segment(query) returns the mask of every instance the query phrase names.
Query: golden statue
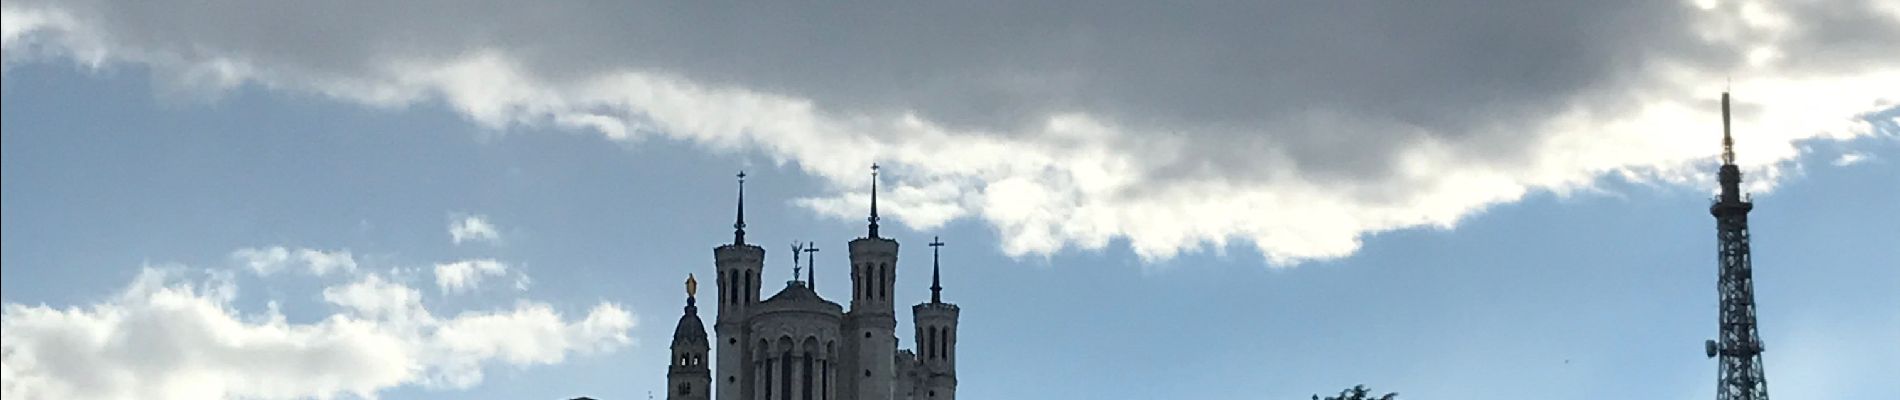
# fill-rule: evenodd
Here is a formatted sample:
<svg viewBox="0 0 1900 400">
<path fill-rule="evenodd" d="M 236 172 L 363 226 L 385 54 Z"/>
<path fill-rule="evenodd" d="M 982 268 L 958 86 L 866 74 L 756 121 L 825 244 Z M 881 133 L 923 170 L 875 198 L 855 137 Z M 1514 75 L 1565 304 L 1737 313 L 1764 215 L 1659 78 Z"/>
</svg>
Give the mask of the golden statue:
<svg viewBox="0 0 1900 400">
<path fill-rule="evenodd" d="M 685 283 L 686 292 L 689 297 L 694 297 L 696 292 L 697 282 L 693 275 L 689 272 L 689 276 Z"/>
</svg>

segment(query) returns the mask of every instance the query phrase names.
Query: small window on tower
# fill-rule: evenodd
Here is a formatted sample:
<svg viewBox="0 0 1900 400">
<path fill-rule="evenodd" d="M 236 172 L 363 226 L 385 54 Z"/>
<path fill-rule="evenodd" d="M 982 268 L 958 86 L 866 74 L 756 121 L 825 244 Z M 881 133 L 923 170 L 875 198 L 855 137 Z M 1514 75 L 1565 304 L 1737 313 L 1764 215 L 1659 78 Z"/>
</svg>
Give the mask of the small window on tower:
<svg viewBox="0 0 1900 400">
<path fill-rule="evenodd" d="M 682 395 L 691 395 L 691 389 L 690 384 L 683 383 L 679 385 L 678 392 Z"/>
</svg>

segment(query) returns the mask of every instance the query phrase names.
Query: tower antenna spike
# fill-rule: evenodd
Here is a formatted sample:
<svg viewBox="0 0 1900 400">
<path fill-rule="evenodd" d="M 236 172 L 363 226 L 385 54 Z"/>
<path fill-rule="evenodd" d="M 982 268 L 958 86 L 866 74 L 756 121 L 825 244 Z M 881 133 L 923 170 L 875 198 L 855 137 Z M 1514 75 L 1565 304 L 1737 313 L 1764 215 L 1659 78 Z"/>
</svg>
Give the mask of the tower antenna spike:
<svg viewBox="0 0 1900 400">
<path fill-rule="evenodd" d="M 932 249 L 933 257 L 932 283 L 931 290 L 932 294 L 931 299 L 932 304 L 941 304 L 941 293 L 942 289 L 941 284 L 940 273 L 939 250 L 944 244 L 939 237 L 933 236 L 933 241 L 928 244 Z"/>
<path fill-rule="evenodd" d="M 1723 149 L 1722 158 L 1725 165 L 1734 165 L 1734 159 L 1733 140 L 1731 132 L 1730 111 L 1730 97 L 1729 93 L 1725 91 L 1722 96 L 1723 141 Z"/>
<path fill-rule="evenodd" d="M 738 184 L 737 210 L 734 226 L 735 230 L 734 245 L 745 245 L 745 230 L 746 225 L 744 221 L 744 187 L 745 179 L 747 175 L 743 170 L 736 175 Z"/>
<path fill-rule="evenodd" d="M 871 197 L 868 235 L 869 238 L 879 238 L 879 224 L 880 218 L 878 213 L 877 200 L 877 196 L 878 192 L 877 188 L 880 166 L 874 162 L 871 167 L 872 175 Z"/>
</svg>

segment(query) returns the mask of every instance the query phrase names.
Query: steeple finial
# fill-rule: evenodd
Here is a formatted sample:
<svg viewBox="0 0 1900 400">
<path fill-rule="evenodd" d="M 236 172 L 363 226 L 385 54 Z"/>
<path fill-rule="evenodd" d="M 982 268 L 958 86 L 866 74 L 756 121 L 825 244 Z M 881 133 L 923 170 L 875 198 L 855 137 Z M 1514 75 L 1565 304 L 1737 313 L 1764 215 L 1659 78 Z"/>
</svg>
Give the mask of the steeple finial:
<svg viewBox="0 0 1900 400">
<path fill-rule="evenodd" d="M 804 251 L 804 244 L 798 242 L 794 242 L 790 245 L 794 263 L 792 271 L 792 280 L 797 281 L 799 277 L 799 272 L 801 267 L 800 260 L 801 255 Z"/>
<path fill-rule="evenodd" d="M 933 242 L 927 244 L 932 247 L 933 257 L 933 265 L 931 293 L 932 291 L 931 302 L 934 304 L 941 304 L 941 293 L 942 289 L 940 281 L 940 267 L 938 250 L 945 244 L 939 238 L 933 236 Z"/>
<path fill-rule="evenodd" d="M 697 281 L 693 274 L 689 273 L 689 276 L 685 282 L 685 289 L 687 296 L 687 306 L 690 312 L 694 306 L 696 301 L 695 298 L 697 286 Z"/>
<path fill-rule="evenodd" d="M 815 252 L 821 251 L 815 246 L 815 242 L 808 242 L 803 250 L 805 253 L 813 253 L 806 257 L 807 266 L 806 271 L 807 276 L 806 279 L 808 287 L 815 291 Z"/>
<path fill-rule="evenodd" d="M 737 212 L 734 226 L 735 232 L 734 245 L 745 245 L 745 236 L 744 209 L 743 192 L 746 174 L 743 170 L 737 174 L 738 188 L 738 195 Z"/>
<path fill-rule="evenodd" d="M 1723 136 L 1723 152 L 1722 156 L 1724 165 L 1734 165 L 1733 141 L 1730 129 L 1730 117 L 1729 92 L 1724 92 L 1722 96 Z"/>
<path fill-rule="evenodd" d="M 880 218 L 878 214 L 877 201 L 877 187 L 879 171 L 880 167 L 874 162 L 871 167 L 872 173 L 871 204 L 869 222 L 869 238 L 879 238 L 879 224 Z"/>
</svg>

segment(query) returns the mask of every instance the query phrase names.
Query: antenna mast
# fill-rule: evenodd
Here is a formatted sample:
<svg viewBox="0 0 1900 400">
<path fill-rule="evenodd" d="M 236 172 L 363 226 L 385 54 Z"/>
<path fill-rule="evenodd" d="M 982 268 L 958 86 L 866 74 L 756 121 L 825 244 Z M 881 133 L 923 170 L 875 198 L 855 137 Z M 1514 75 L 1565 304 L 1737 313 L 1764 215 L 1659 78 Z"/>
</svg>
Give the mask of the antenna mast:
<svg viewBox="0 0 1900 400">
<path fill-rule="evenodd" d="M 1747 217 L 1753 204 L 1739 195 L 1740 171 L 1733 163 L 1733 141 L 1729 127 L 1728 93 L 1724 92 L 1722 100 L 1724 125 L 1723 163 L 1718 173 L 1722 192 L 1709 211 L 1717 220 L 1718 246 L 1719 339 L 1705 342 L 1705 352 L 1708 357 L 1718 359 L 1719 371 L 1717 400 L 1768 400 L 1761 353 L 1764 349 L 1758 331 L 1753 287 L 1750 242 Z"/>
</svg>

